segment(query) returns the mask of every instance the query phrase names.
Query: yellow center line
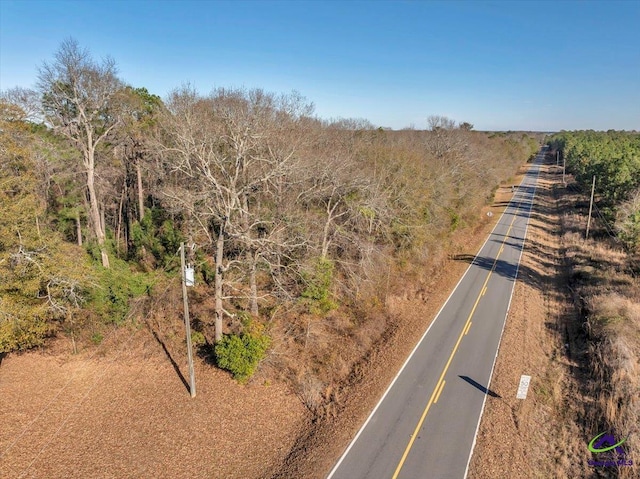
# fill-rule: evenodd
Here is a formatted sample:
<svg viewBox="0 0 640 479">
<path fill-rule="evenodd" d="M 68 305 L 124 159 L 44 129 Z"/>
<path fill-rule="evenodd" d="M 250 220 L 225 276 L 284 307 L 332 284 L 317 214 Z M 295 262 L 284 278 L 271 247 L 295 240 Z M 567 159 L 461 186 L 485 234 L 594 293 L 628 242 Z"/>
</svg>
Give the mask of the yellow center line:
<svg viewBox="0 0 640 479">
<path fill-rule="evenodd" d="M 465 330 L 464 335 L 466 336 L 471 326 L 472 322 L 469 322 Z"/>
<path fill-rule="evenodd" d="M 439 398 L 442 391 L 446 382 L 446 381 L 443 380 L 441 383 L 439 388 L 437 389 L 438 391 L 436 395 L 434 400 L 434 404 L 437 403 L 438 399 Z"/>
<path fill-rule="evenodd" d="M 495 259 L 491 269 L 484 282 L 477 297 L 470 313 L 447 361 L 429 400 L 414 431 L 393 475 L 391 479 L 397 479 L 398 476 L 405 462 L 407 457 L 432 405 L 436 403 L 444 386 L 444 378 L 461 342 L 464 335 L 466 335 L 471 324 L 471 320 L 481 298 L 486 290 L 491 275 L 495 269 L 499 258 L 504 248 L 504 245 L 511 230 L 514 222 L 517 217 L 517 213 L 521 206 L 518 206 L 503 240 L 501 247 Z"/>
</svg>

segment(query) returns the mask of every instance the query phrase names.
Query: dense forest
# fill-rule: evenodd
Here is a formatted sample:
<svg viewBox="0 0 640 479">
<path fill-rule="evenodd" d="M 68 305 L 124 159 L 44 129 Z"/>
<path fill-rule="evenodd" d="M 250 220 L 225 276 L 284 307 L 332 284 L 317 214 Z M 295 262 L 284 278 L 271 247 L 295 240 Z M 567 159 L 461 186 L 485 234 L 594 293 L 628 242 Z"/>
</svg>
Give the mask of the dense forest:
<svg viewBox="0 0 640 479">
<path fill-rule="evenodd" d="M 197 286 L 192 290 L 194 341 L 216 357 L 217 364 L 246 380 L 274 337 L 298 350 L 315 350 L 312 356 L 319 361 L 328 345 L 313 340 L 312 329 L 329 325 L 333 314 L 342 318 L 337 334 L 354 338 L 349 345 L 365 343 L 358 330 L 384 331 L 384 296 L 442 254 L 452 233 L 482 222 L 481 207 L 490 202 L 500 181 L 509 177 L 538 150 L 539 142 L 524 133 L 476 133 L 472 125 L 437 116 L 428 117 L 428 130 L 387 131 L 362 120 L 323 120 L 314 115 L 313 105 L 297 93 L 275 94 L 260 90 L 218 89 L 204 95 L 185 85 L 162 99 L 143 88 L 131 87 L 118 77 L 114 60 L 96 61 L 73 40 L 66 40 L 51 61 L 41 64 L 35 90 L 16 88 L 2 92 L 0 116 L 0 353 L 42 346 L 53 334 L 67 335 L 76 349 L 78 341 L 100 343 L 105 325 L 120 325 L 154 315 L 180 324 L 168 291 L 179 290 L 179 246 L 184 241 L 188 263 L 195 265 Z M 287 369 L 297 356 L 290 354 L 278 367 Z"/>
<path fill-rule="evenodd" d="M 601 207 L 605 220 L 615 226 L 616 234 L 631 249 L 640 248 L 640 133 L 619 131 L 598 132 L 590 130 L 558 133 L 551 138 L 550 144 L 559 150 L 569 172 L 573 173 L 578 184 L 586 192 L 592 187 L 592 178 L 596 177 L 595 190 L 597 202 Z"/>
</svg>

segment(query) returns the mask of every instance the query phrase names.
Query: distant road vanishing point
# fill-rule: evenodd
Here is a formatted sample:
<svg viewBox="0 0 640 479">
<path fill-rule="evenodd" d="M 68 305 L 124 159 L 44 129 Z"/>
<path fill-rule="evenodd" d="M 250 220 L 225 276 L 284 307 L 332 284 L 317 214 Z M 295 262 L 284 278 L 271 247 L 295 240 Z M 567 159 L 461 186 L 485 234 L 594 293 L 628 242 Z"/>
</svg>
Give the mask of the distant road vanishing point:
<svg viewBox="0 0 640 479">
<path fill-rule="evenodd" d="M 487 395 L 498 396 L 490 388 L 491 376 L 517 276 L 539 172 L 547 148 L 541 149 L 495 227 L 446 302 L 366 421 L 329 474 L 328 479 L 414 479 L 418 478 L 441 479 L 462 479 L 466 477 L 477 431 Z"/>
</svg>

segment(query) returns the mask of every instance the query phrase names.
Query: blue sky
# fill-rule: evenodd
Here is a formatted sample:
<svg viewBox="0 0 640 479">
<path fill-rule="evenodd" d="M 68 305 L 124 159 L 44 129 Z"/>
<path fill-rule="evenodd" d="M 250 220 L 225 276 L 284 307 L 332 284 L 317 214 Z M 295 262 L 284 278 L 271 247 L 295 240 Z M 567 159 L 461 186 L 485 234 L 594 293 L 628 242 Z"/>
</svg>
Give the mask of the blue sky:
<svg viewBox="0 0 640 479">
<path fill-rule="evenodd" d="M 275 92 L 298 91 L 315 104 L 316 114 L 323 118 L 365 118 L 378 126 L 426 128 L 426 117 L 436 114 L 471 123 L 479 130 L 640 129 L 640 0 L 614 1 L 469 1 L 465 2 L 407 1 L 263 1 L 241 2 L 194 1 L 0 1 L 0 89 L 34 86 L 41 62 L 51 60 L 61 41 L 72 36 L 98 59 L 110 54 L 117 62 L 121 78 L 132 86 L 144 87 L 161 96 L 188 82 L 205 94 L 215 87 L 258 87 Z"/>
</svg>

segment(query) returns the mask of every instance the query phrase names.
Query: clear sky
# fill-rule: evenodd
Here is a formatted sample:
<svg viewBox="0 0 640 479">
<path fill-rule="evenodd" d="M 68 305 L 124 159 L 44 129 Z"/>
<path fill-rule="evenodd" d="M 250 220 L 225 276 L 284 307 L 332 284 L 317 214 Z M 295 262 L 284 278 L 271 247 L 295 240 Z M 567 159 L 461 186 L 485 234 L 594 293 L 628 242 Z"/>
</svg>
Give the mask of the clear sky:
<svg viewBox="0 0 640 479">
<path fill-rule="evenodd" d="M 612 1 L 448 1 L 253 1 L 245 2 L 199 1 L 18 1 L 0 0 L 0 89 L 34 86 L 41 62 L 51 60 L 62 40 L 72 36 L 98 59 L 110 54 L 118 65 L 121 79 L 135 87 L 143 87 L 161 96 L 188 82 L 205 94 L 215 87 L 258 87 L 274 92 L 298 91 L 315 104 L 317 115 L 323 118 L 365 118 L 377 126 L 426 128 L 426 117 L 436 114 L 471 123 L 481 130 L 640 129 L 640 0 Z"/>
</svg>

